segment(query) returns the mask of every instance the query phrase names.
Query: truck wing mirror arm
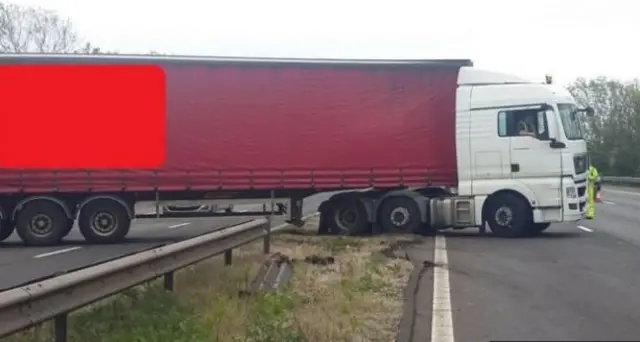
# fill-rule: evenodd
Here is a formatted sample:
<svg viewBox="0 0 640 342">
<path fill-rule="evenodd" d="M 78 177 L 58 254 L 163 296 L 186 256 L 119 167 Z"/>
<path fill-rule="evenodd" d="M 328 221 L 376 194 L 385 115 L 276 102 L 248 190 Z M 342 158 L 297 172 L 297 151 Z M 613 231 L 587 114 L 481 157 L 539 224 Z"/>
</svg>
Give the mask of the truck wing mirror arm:
<svg viewBox="0 0 640 342">
<path fill-rule="evenodd" d="M 595 115 L 595 110 L 592 108 L 594 107 L 586 106 L 588 107 L 575 109 L 572 113 L 572 115 L 574 115 L 578 113 L 585 113 L 586 116 L 590 118 L 594 117 Z"/>
</svg>

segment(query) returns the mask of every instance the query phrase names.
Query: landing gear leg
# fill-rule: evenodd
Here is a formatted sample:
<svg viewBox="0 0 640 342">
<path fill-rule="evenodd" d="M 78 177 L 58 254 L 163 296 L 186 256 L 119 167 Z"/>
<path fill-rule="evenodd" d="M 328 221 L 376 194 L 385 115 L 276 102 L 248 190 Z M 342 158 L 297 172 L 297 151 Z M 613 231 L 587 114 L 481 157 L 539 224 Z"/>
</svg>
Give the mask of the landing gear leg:
<svg viewBox="0 0 640 342">
<path fill-rule="evenodd" d="M 299 227 L 303 225 L 302 216 L 303 210 L 303 198 L 297 196 L 290 198 L 290 223 Z"/>
</svg>

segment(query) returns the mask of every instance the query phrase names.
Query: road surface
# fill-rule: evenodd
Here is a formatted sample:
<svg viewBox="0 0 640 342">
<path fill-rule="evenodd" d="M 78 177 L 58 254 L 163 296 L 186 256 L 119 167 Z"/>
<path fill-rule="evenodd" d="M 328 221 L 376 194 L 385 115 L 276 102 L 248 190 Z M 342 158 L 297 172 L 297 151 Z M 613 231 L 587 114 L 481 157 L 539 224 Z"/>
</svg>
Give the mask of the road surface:
<svg viewBox="0 0 640 342">
<path fill-rule="evenodd" d="M 469 342 L 492 341 L 544 341 L 557 340 L 570 341 L 640 340 L 640 193 L 639 189 L 605 186 L 603 193 L 604 203 L 597 204 L 596 219 L 575 224 L 554 225 L 540 237 L 510 240 L 478 235 L 471 231 L 452 232 L 438 237 L 410 250 L 410 255 L 416 262 L 427 260 L 422 277 L 410 282 L 408 290 L 418 289 L 409 301 L 417 304 L 406 306 L 399 338 L 400 342 L 445 341 Z M 437 264 L 446 264 L 447 267 L 433 266 L 435 245 L 444 243 L 445 247 L 435 254 Z"/>
<path fill-rule="evenodd" d="M 24 247 L 15 233 L 5 241 L 0 243 L 0 290 L 6 289 L 61 273 L 95 264 L 147 249 L 220 229 L 228 226 L 245 222 L 258 217 L 222 217 L 218 218 L 170 219 L 146 219 L 134 221 L 126 243 L 113 245 L 91 245 L 85 244 L 81 235 L 76 226 L 64 241 L 64 245 L 52 247 Z M 320 203 L 330 195 L 319 194 L 305 199 L 303 212 L 307 214 L 315 211 Z M 261 205 L 245 205 L 246 210 L 263 210 Z M 285 222 L 282 217 L 276 217 L 275 225 Z M 235 208 L 241 210 L 243 206 L 235 204 Z"/>
</svg>

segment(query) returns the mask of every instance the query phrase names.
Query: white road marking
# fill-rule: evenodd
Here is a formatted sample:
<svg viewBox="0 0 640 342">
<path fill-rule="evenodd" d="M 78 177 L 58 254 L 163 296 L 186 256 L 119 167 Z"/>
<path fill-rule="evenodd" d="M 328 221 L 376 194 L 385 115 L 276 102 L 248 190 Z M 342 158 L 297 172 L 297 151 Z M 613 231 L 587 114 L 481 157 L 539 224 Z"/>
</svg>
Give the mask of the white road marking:
<svg viewBox="0 0 640 342">
<path fill-rule="evenodd" d="M 40 254 L 33 257 L 35 258 L 41 258 L 56 255 L 69 252 L 83 248 L 80 246 L 74 246 L 76 247 L 72 247 L 64 249 L 54 251 L 46 253 Z"/>
<path fill-rule="evenodd" d="M 590 228 L 580 225 L 577 225 L 577 229 L 578 228 L 586 232 L 593 232 L 594 230 Z"/>
<path fill-rule="evenodd" d="M 627 195 L 640 196 L 640 192 L 632 192 L 628 191 L 618 190 L 607 189 L 603 188 L 602 190 L 605 192 L 609 192 L 625 194 Z"/>
<path fill-rule="evenodd" d="M 610 201 L 607 201 L 603 200 L 602 202 L 606 204 L 615 205 L 615 203 Z"/>
<path fill-rule="evenodd" d="M 174 225 L 167 227 L 170 229 L 172 229 L 188 225 L 191 223 L 187 222 L 186 223 L 182 223 Z"/>
<path fill-rule="evenodd" d="M 436 266 L 434 270 L 433 299 L 432 308 L 432 318 L 431 337 L 430 341 L 435 342 L 454 342 L 454 334 L 452 316 L 452 306 L 451 306 L 448 257 L 446 247 L 446 242 L 445 237 L 438 234 L 435 238 L 434 262 Z"/>
</svg>

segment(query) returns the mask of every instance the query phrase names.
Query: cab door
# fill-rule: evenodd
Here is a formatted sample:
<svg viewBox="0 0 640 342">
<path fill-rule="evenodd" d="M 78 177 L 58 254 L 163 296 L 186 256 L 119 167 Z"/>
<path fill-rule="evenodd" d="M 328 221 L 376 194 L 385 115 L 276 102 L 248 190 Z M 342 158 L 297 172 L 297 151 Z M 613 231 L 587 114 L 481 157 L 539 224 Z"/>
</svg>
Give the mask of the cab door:
<svg viewBox="0 0 640 342">
<path fill-rule="evenodd" d="M 489 194 L 496 190 L 494 181 L 499 181 L 510 177 L 510 141 L 508 137 L 500 137 L 496 135 L 496 116 L 497 110 L 493 108 L 478 109 L 473 111 L 471 117 L 469 131 L 470 140 L 467 142 L 472 159 L 470 170 L 473 176 L 473 194 Z M 500 121 L 497 126 L 501 126 Z"/>
<path fill-rule="evenodd" d="M 510 168 L 511 178 L 518 181 L 532 191 L 537 199 L 538 203 L 532 203 L 535 207 L 544 208 L 562 208 L 562 185 L 561 180 L 562 162 L 561 150 L 552 148 L 550 139 L 545 106 L 535 107 L 510 108 L 497 114 L 505 121 L 506 130 L 505 134 L 509 136 L 510 160 Z"/>
</svg>

